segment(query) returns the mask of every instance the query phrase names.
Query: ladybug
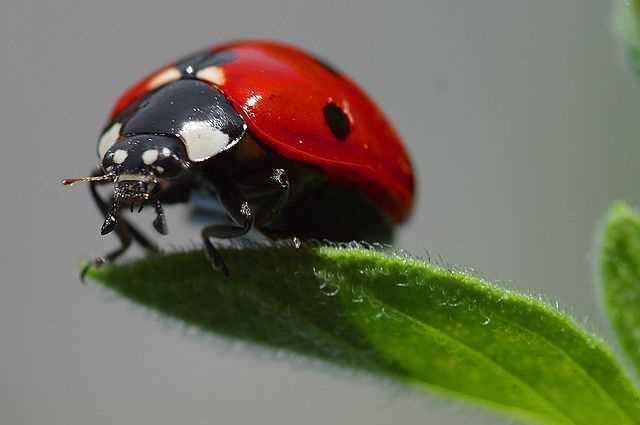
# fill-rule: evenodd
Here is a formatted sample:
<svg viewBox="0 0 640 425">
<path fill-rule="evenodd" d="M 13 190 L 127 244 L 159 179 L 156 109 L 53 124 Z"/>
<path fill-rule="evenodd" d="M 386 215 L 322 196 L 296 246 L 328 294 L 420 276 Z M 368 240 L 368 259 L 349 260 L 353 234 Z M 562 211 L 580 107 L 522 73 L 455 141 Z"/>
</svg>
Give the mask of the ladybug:
<svg viewBox="0 0 640 425">
<path fill-rule="evenodd" d="M 250 40 L 226 43 L 202 50 L 156 70 L 126 91 L 117 101 L 99 138 L 97 148 L 99 166 L 91 176 L 64 180 L 66 186 L 81 181 L 90 182 L 90 194 L 105 218 L 101 231 L 102 236 L 115 230 L 121 246 L 100 260 L 112 262 L 125 252 L 134 240 L 148 251 L 158 251 L 156 245 L 126 219 L 121 210 L 125 206 L 141 211 L 144 205 L 152 205 L 155 211 L 153 226 L 161 235 L 168 233 L 163 204 L 176 204 L 208 195 L 225 214 L 203 229 L 201 233 L 210 263 L 228 275 L 228 270 L 211 240 L 243 237 L 254 227 L 270 239 L 294 237 L 346 241 L 389 242 L 395 224 L 404 221 L 410 213 L 414 196 L 414 178 L 410 160 L 392 125 L 370 98 L 350 79 L 331 65 L 296 47 L 273 41 Z M 114 183 L 112 198 L 105 200 L 97 190 L 97 185 Z"/>
</svg>

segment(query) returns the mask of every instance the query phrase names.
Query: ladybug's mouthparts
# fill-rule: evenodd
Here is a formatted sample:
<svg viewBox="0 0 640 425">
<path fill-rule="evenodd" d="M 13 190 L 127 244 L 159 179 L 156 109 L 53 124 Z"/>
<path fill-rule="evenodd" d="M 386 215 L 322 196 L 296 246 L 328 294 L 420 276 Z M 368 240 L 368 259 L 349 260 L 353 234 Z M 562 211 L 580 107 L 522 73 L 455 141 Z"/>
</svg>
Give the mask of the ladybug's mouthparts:
<svg viewBox="0 0 640 425">
<path fill-rule="evenodd" d="M 151 178 L 142 178 L 145 176 L 120 176 L 120 177 L 115 184 L 114 193 L 113 192 L 114 198 L 132 203 L 139 202 L 143 202 L 149 199 L 150 195 L 154 188 L 156 183 L 155 179 Z"/>
<path fill-rule="evenodd" d="M 104 236 L 114 230 L 118 222 L 117 213 L 121 202 L 129 203 L 132 213 L 137 202 L 139 205 L 138 212 L 141 212 L 146 202 L 149 201 L 159 181 L 154 175 L 142 175 L 122 174 L 117 177 L 114 187 L 112 206 L 107 214 L 100 233 Z M 167 229 L 166 220 L 162 206 L 159 200 L 156 199 L 152 201 L 156 214 L 156 218 L 153 222 L 154 228 L 161 234 L 167 234 Z"/>
<path fill-rule="evenodd" d="M 67 186 L 70 186 L 80 182 L 107 181 L 115 181 L 113 196 L 113 203 L 107 213 L 101 229 L 101 234 L 105 235 L 114 230 L 118 222 L 117 213 L 121 202 L 125 202 L 129 204 L 132 212 L 136 203 L 139 203 L 138 212 L 141 212 L 145 204 L 150 198 L 152 193 L 158 185 L 161 191 L 165 182 L 153 175 L 129 174 L 118 174 L 111 172 L 104 175 L 64 179 L 62 183 Z M 158 199 L 152 201 L 157 216 L 153 222 L 153 226 L 160 234 L 167 235 L 167 225 L 162 205 Z"/>
</svg>

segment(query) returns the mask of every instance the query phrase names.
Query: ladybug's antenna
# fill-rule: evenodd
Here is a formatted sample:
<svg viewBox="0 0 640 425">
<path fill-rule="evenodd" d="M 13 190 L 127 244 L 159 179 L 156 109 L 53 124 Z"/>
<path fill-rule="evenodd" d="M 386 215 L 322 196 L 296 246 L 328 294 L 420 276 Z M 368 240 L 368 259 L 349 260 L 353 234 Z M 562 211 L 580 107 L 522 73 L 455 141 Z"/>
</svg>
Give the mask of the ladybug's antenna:
<svg viewBox="0 0 640 425">
<path fill-rule="evenodd" d="M 111 181 L 115 180 L 116 175 L 114 173 L 111 173 L 100 176 L 83 177 L 63 179 L 62 184 L 66 186 L 71 186 L 77 183 L 81 182 L 102 181 Z"/>
</svg>

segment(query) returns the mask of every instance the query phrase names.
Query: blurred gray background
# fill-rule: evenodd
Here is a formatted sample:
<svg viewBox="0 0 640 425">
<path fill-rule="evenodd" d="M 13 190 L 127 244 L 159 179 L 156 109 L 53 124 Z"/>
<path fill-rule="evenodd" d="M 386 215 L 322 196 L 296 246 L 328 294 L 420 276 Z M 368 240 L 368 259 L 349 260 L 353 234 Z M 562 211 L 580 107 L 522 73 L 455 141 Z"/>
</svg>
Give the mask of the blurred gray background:
<svg viewBox="0 0 640 425">
<path fill-rule="evenodd" d="M 609 3 L 601 0 L 459 1 L 440 0 L 408 1 L 181 1 L 177 2 L 4 0 L 1 5 L 0 153 L 0 262 L 0 422 L 4 424 L 251 424 L 389 424 L 443 424 L 494 423 L 492 417 L 434 397 L 429 401 L 393 387 L 373 385 L 368 379 L 351 379 L 343 373 L 255 351 L 193 332 L 133 306 L 92 285 L 81 287 L 76 276 L 80 261 L 114 247 L 115 239 L 99 237 L 100 218 L 89 199 L 86 188 L 63 189 L 59 179 L 86 173 L 95 165 L 95 139 L 117 94 L 154 67 L 207 44 L 238 37 L 271 37 L 297 43 L 322 55 L 359 81 L 390 115 L 410 150 L 418 172 L 419 198 L 413 219 L 399 234 L 397 245 L 419 255 L 427 248 L 450 262 L 474 267 L 486 276 L 560 303 L 595 332 L 606 336 L 607 329 L 594 300 L 591 251 L 594 228 L 612 200 L 622 198 L 638 203 L 640 91 L 624 67 L 610 33 Z M 185 210 L 175 208 L 168 212 L 172 233 L 163 243 L 180 246 L 195 240 L 198 229 L 187 223 Z M 147 229 L 152 219 L 147 213 L 142 222 Z"/>
</svg>

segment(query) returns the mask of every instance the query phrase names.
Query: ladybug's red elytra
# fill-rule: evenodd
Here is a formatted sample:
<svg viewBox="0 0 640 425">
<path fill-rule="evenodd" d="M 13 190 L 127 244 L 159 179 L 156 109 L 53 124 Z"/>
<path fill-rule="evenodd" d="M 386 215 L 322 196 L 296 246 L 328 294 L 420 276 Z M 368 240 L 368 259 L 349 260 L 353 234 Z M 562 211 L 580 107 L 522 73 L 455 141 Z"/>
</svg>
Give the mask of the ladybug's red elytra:
<svg viewBox="0 0 640 425">
<path fill-rule="evenodd" d="M 201 231 L 208 256 L 214 266 L 228 272 L 211 240 L 241 237 L 255 227 L 270 238 L 296 237 L 347 241 L 354 240 L 384 242 L 391 240 L 393 224 L 403 222 L 410 213 L 414 196 L 414 178 L 410 161 L 392 125 L 370 98 L 351 80 L 333 67 L 298 48 L 278 42 L 256 40 L 232 42 L 211 47 L 158 69 L 127 90 L 116 103 L 100 136 L 97 148 L 100 164 L 91 177 L 64 180 L 65 185 L 89 180 L 91 195 L 105 218 L 101 231 L 103 235 L 115 230 L 122 246 L 104 257 L 103 261 L 114 261 L 135 241 L 147 250 L 156 251 L 157 247 L 121 215 L 120 207 L 151 204 L 157 214 L 152 226 L 162 235 L 168 232 L 162 205 L 188 201 L 194 191 L 209 194 L 227 214 Z M 96 185 L 114 182 L 114 190 L 110 202 L 102 198 Z"/>
</svg>

